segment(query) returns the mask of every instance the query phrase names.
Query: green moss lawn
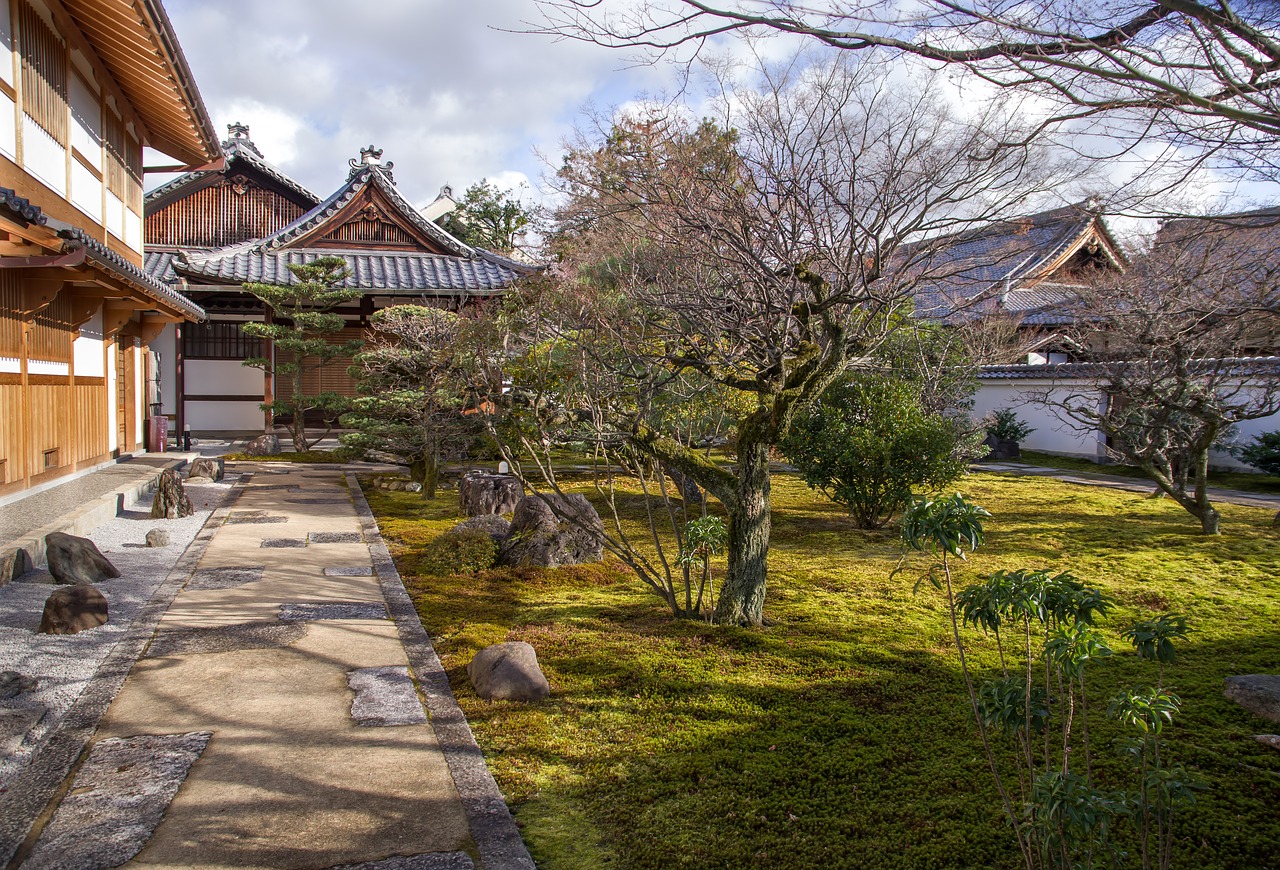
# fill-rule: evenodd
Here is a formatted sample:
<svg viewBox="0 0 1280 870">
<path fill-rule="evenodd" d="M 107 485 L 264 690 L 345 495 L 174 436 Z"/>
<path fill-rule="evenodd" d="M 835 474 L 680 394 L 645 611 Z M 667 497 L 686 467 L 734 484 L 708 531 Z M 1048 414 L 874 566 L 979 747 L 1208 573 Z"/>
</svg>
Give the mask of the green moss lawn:
<svg viewBox="0 0 1280 870">
<path fill-rule="evenodd" d="M 414 493 L 367 492 L 478 741 L 540 868 L 854 868 L 1013 867 L 1019 863 L 972 726 L 942 599 L 930 589 L 912 593 L 915 574 L 891 576 L 899 551 L 895 533 L 855 531 L 841 511 L 791 476 L 776 475 L 767 628 L 747 631 L 676 620 L 620 566 L 485 572 L 478 576 L 424 576 L 414 555 L 418 547 L 459 521 L 455 492 L 427 502 Z M 1277 729 L 1223 698 L 1224 676 L 1280 670 L 1280 538 L 1267 511 L 1224 505 L 1224 536 L 1200 537 L 1191 518 L 1168 501 L 1040 479 L 987 474 L 968 477 L 961 488 L 991 511 L 988 546 L 960 571 L 968 576 L 1016 566 L 1067 569 L 1112 595 L 1119 605 L 1102 623 L 1117 650 L 1125 649 L 1118 632 L 1131 621 L 1163 609 L 1188 615 L 1195 630 L 1166 679 L 1184 699 L 1184 710 L 1169 736 L 1168 750 L 1206 779 L 1211 787 L 1177 825 L 1175 866 L 1191 868 L 1280 867 L 1280 754 L 1250 737 Z M 479 648 L 506 639 L 533 643 L 554 692 L 548 702 L 531 706 L 478 700 L 469 686 L 464 667 Z M 1094 669 L 1090 697 L 1103 699 L 1124 683 L 1152 681 L 1152 673 L 1128 650 Z M 1093 740 L 1106 777 L 1120 771 L 1109 746 L 1118 733 L 1102 715 L 1093 717 Z M 977 639 L 976 666 L 992 667 L 992 648 Z"/>
</svg>

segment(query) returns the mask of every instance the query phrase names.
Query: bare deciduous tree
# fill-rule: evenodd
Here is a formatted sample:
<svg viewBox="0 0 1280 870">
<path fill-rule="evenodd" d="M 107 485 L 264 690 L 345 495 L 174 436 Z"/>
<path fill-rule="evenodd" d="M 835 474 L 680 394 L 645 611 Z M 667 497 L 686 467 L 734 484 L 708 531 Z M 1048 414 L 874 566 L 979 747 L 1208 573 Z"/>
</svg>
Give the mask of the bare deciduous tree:
<svg viewBox="0 0 1280 870">
<path fill-rule="evenodd" d="M 1274 261 L 1275 216 L 1266 213 L 1229 222 L 1189 220 L 1166 226 L 1153 250 L 1127 274 L 1082 290 L 1074 310 L 1076 325 L 1073 330 L 1087 364 L 1069 369 L 1070 378 L 1035 397 L 1083 430 L 1103 433 L 1110 455 L 1139 467 L 1164 492 L 1199 520 L 1204 534 L 1218 534 L 1221 517 L 1208 498 L 1209 451 L 1226 439 L 1233 425 L 1280 412 L 1280 367 L 1270 355 L 1278 336 L 1277 305 L 1280 301 L 1280 265 Z"/>
<path fill-rule="evenodd" d="M 1274 177 L 1280 150 L 1280 4 L 1265 2 L 1228 3 L 1223 0 L 1085 0 L 1069 3 L 1046 0 L 1018 3 L 1001 0 L 929 0 L 919 4 L 891 0 L 795 2 L 788 0 L 680 0 L 634 4 L 623 0 L 538 0 L 544 19 L 539 31 L 611 46 L 666 52 L 684 48 L 696 52 L 709 40 L 727 33 L 783 33 L 812 39 L 838 50 L 906 52 L 932 62 L 963 66 L 990 83 L 1039 95 L 1055 105 L 1048 122 L 1085 118 L 1096 124 L 1121 121 L 1112 131 L 1133 142 L 1160 132 L 1179 144 L 1192 143 L 1249 170 Z"/>
<path fill-rule="evenodd" d="M 715 615 L 720 623 L 761 624 L 765 596 L 770 528 L 770 450 L 788 432 L 797 412 L 844 372 L 867 359 L 895 330 L 909 328 L 914 289 L 954 268 L 928 239 L 973 223 L 1020 212 L 1027 198 L 1063 182 L 1059 168 L 1038 150 L 995 147 L 1020 132 L 994 103 L 976 122 L 957 119 L 927 92 L 889 83 L 879 68 L 843 60 L 764 73 L 758 87 L 726 91 L 719 120 L 696 122 L 672 109 L 616 120 L 598 139 L 585 138 L 569 150 L 559 174 L 565 196 L 557 242 L 564 284 L 558 336 L 588 351 L 594 378 L 608 371 L 616 401 L 593 408 L 601 424 L 629 446 L 692 479 L 723 504 L 728 517 L 728 570 Z M 748 398 L 750 410 L 736 421 L 736 468 L 721 468 L 665 432 L 651 411 L 667 386 L 686 371 Z"/>
</svg>

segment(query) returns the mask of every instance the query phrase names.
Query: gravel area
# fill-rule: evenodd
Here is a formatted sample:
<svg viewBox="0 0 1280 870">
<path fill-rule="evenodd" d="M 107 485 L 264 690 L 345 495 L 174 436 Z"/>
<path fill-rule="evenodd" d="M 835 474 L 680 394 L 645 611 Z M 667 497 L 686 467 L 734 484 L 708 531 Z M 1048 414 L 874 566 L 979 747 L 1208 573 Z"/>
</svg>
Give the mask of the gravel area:
<svg viewBox="0 0 1280 870">
<path fill-rule="evenodd" d="M 368 727 L 380 727 L 419 724 L 425 724 L 428 720 L 408 668 L 400 665 L 357 669 L 348 673 L 348 684 L 355 694 L 351 708 L 351 715 L 358 725 Z"/>
<path fill-rule="evenodd" d="M 0 589 L 0 670 L 13 670 L 39 681 L 36 689 L 0 702 L 0 710 L 27 711 L 23 714 L 0 715 L 0 728 L 10 721 L 8 733 L 0 733 L 0 792 L 4 790 L 79 697 L 115 644 L 126 635 L 128 628 L 211 514 L 223 501 L 239 476 L 230 474 L 224 481 L 186 486 L 196 512 L 192 517 L 174 520 L 150 519 L 150 495 L 116 518 L 99 526 L 89 537 L 120 571 L 122 577 L 97 584 L 110 606 L 109 624 L 73 635 L 37 635 L 44 602 L 52 590 L 48 573 L 39 569 Z M 169 546 L 148 549 L 145 544 L 146 532 L 161 527 L 170 533 Z M 12 732 L 37 713 L 39 722 L 23 734 Z"/>
</svg>

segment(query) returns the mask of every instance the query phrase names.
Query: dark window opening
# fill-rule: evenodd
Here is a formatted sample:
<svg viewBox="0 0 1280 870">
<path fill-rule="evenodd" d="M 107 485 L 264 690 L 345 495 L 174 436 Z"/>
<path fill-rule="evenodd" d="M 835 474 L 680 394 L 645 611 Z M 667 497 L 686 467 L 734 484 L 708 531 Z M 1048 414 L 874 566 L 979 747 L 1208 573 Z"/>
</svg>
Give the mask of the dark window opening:
<svg viewBox="0 0 1280 870">
<path fill-rule="evenodd" d="M 183 330 L 183 353 L 187 359 L 226 359 L 241 360 L 262 355 L 262 344 L 260 339 L 245 335 L 243 331 L 243 323 L 211 321 L 199 324 L 187 324 Z"/>
</svg>

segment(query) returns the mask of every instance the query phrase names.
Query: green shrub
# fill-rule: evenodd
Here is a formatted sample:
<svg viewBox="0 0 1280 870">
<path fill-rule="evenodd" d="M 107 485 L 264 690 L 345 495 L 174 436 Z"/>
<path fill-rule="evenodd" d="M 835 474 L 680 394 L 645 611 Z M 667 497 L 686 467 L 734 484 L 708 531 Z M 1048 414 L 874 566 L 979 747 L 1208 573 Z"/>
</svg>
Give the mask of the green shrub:
<svg viewBox="0 0 1280 870">
<path fill-rule="evenodd" d="M 998 440 L 1020 442 L 1036 430 L 1025 422 L 1020 420 L 1014 410 L 1010 408 L 1002 408 L 991 413 L 984 421 L 986 435 Z"/>
<path fill-rule="evenodd" d="M 918 384 L 869 376 L 830 388 L 818 403 L 800 415 L 779 447 L 790 462 L 797 466 L 809 486 L 820 489 L 838 503 L 846 506 L 859 529 L 881 529 L 906 504 L 915 488 L 936 492 L 963 475 L 970 459 L 982 453 L 977 434 L 969 432 L 961 419 L 927 411 L 920 403 Z"/>
<path fill-rule="evenodd" d="M 442 576 L 456 574 L 474 574 L 492 567 L 497 557 L 497 545 L 488 533 L 481 530 L 467 530 L 443 534 L 424 546 L 413 558 L 413 568 L 416 573 Z"/>
<path fill-rule="evenodd" d="M 1280 475 L 1280 430 L 1261 434 L 1255 437 L 1253 443 L 1246 445 L 1237 451 L 1238 458 L 1263 472 L 1274 475 Z"/>
</svg>

